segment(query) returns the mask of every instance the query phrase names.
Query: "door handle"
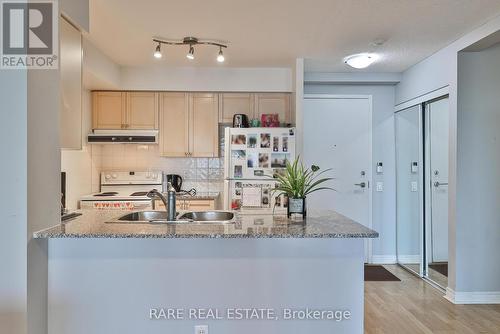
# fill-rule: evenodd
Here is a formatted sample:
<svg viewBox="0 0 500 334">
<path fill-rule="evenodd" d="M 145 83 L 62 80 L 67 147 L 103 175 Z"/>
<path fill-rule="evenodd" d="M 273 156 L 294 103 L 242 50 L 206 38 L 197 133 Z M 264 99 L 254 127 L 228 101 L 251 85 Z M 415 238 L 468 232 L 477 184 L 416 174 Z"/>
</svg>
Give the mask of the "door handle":
<svg viewBox="0 0 500 334">
<path fill-rule="evenodd" d="M 434 183 L 434 187 L 438 188 L 438 187 L 442 186 L 446 186 L 449 184 L 447 183 L 441 183 L 437 181 L 435 182 Z"/>
<path fill-rule="evenodd" d="M 358 186 L 360 186 L 358 187 L 365 188 L 366 187 L 366 183 L 364 182 L 360 182 L 362 183 L 357 183 L 353 185 Z"/>
</svg>

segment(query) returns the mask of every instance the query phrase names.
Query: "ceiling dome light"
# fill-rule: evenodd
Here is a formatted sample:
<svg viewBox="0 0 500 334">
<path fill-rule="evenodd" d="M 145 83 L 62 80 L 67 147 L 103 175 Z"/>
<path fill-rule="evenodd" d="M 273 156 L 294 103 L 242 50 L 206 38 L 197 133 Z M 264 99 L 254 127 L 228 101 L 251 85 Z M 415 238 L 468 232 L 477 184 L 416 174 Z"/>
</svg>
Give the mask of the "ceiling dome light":
<svg viewBox="0 0 500 334">
<path fill-rule="evenodd" d="M 190 46 L 188 54 L 186 56 L 188 59 L 193 60 L 194 58 L 194 47 L 192 46 Z"/>
<path fill-rule="evenodd" d="M 364 54 L 357 54 L 346 57 L 344 60 L 345 63 L 350 66 L 357 69 L 362 69 L 367 67 L 377 60 L 378 57 L 376 55 L 372 54 L 362 53 Z"/>
<path fill-rule="evenodd" d="M 153 55 L 154 55 L 154 57 L 158 59 L 162 58 L 161 48 L 160 45 L 161 45 L 159 42 L 158 44 L 155 51 Z"/>
<path fill-rule="evenodd" d="M 222 47 L 220 47 L 220 50 L 217 57 L 217 61 L 220 63 L 224 62 L 225 60 L 225 58 L 223 54 Z"/>
</svg>

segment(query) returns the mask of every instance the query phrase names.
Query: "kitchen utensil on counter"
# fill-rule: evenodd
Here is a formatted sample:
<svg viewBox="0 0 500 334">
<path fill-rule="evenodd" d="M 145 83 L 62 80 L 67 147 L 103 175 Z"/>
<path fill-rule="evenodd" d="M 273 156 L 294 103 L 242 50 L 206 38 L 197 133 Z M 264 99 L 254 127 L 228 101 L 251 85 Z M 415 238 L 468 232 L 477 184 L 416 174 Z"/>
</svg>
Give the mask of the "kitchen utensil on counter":
<svg viewBox="0 0 500 334">
<path fill-rule="evenodd" d="M 180 192 L 182 187 L 182 184 L 183 180 L 181 176 L 176 174 L 167 174 L 166 173 L 164 182 L 165 184 L 170 182 L 175 190 L 176 192 Z"/>
</svg>

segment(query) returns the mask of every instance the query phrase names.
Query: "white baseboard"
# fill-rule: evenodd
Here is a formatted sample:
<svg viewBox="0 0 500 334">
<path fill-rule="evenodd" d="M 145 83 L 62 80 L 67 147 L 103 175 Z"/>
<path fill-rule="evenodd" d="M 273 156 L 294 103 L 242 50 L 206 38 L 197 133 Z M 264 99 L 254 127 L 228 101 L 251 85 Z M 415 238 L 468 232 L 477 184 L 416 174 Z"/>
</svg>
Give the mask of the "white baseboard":
<svg viewBox="0 0 500 334">
<path fill-rule="evenodd" d="M 397 260 L 396 255 L 372 255 L 372 264 L 396 264 L 397 262 Z"/>
<path fill-rule="evenodd" d="M 450 288 L 446 288 L 446 293 L 445 298 L 454 304 L 500 304 L 500 291 L 484 292 L 456 292 Z"/>
</svg>

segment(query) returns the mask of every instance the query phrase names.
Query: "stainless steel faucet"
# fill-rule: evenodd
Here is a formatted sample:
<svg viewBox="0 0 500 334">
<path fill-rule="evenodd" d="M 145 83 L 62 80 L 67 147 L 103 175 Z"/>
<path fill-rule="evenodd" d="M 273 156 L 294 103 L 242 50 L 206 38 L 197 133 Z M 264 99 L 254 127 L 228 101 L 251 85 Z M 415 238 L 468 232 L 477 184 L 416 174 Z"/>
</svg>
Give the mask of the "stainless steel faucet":
<svg viewBox="0 0 500 334">
<path fill-rule="evenodd" d="M 166 209 L 167 213 L 167 218 L 170 222 L 176 220 L 176 192 L 171 183 L 169 182 L 167 185 L 167 198 L 160 192 L 154 189 L 147 193 L 147 196 L 152 199 L 153 209 L 155 209 L 154 198 L 159 198 L 163 203 Z"/>
</svg>

